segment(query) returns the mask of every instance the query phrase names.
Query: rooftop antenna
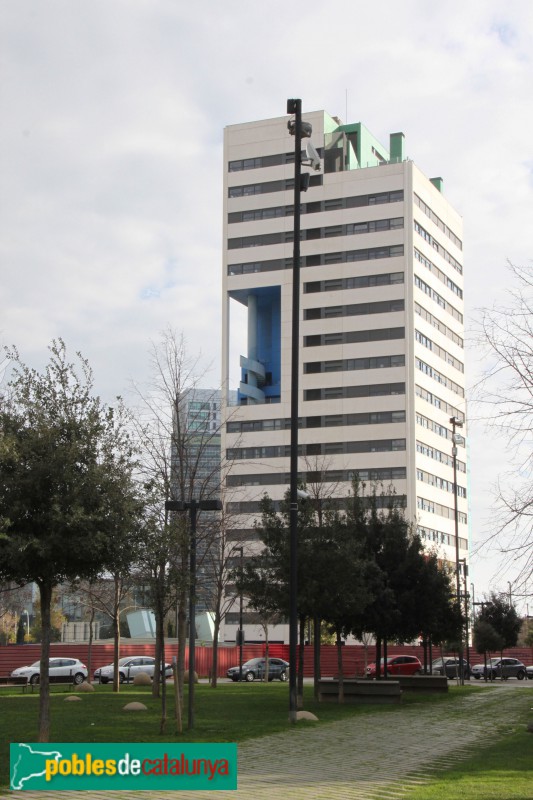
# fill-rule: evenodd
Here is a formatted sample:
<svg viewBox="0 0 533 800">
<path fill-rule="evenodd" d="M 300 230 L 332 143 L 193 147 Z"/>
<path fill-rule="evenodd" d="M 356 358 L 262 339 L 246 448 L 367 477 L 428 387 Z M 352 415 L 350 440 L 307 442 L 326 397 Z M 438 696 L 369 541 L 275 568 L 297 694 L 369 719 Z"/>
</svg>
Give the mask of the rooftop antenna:
<svg viewBox="0 0 533 800">
<path fill-rule="evenodd" d="M 347 125 L 348 121 L 348 90 L 346 87 L 345 92 L 345 122 Z"/>
</svg>

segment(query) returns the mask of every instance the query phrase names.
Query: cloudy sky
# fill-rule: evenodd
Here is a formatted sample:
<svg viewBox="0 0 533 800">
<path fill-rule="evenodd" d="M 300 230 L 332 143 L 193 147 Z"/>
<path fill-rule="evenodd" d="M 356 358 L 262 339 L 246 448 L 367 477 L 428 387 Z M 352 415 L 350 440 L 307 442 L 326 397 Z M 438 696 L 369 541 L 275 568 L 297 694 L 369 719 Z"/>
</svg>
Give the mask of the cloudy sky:
<svg viewBox="0 0 533 800">
<path fill-rule="evenodd" d="M 530 264 L 533 256 L 533 66 L 533 23 L 530 0 L 473 0 L 433 4 L 418 0 L 373 4 L 339 0 L 330 7 L 316 0 L 298 4 L 280 0 L 206 0 L 200 6 L 176 0 L 3 0 L 0 4 L 0 342 L 17 345 L 25 362 L 41 367 L 51 339 L 62 335 L 71 351 L 80 349 L 93 366 L 99 392 L 108 400 L 147 376 L 149 345 L 168 324 L 183 332 L 191 352 L 213 366 L 205 383 L 214 386 L 219 383 L 221 295 L 222 138 L 224 125 L 285 114 L 287 97 L 302 97 L 304 112 L 323 108 L 349 122 L 361 121 L 386 145 L 390 131 L 404 131 L 407 153 L 428 176 L 442 175 L 447 196 L 464 217 L 466 300 L 471 323 L 481 307 L 500 302 L 510 278 L 505 263 Z M 476 542 L 488 531 L 495 479 L 507 468 L 508 454 L 473 421 L 470 428 L 472 534 Z M 494 555 L 487 551 L 472 560 L 476 594 L 514 580 L 513 567 L 499 571 Z M 473 376 L 478 373 L 477 350 L 471 346 L 468 360 Z"/>
</svg>

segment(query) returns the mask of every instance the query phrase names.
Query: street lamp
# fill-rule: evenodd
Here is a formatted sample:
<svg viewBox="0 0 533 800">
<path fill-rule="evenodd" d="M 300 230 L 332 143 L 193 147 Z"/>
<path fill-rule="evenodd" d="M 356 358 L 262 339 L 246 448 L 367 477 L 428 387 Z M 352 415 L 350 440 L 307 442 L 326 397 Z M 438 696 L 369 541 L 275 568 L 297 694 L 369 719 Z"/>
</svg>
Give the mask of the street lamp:
<svg viewBox="0 0 533 800">
<path fill-rule="evenodd" d="M 294 219 L 293 252 L 292 311 L 291 388 L 290 465 L 290 527 L 289 618 L 289 718 L 291 723 L 296 723 L 297 716 L 297 686 L 296 677 L 298 628 L 297 607 L 297 536 L 298 514 L 297 496 L 298 470 L 298 454 L 299 346 L 300 280 L 300 245 L 301 191 L 307 189 L 309 178 L 306 174 L 302 183 L 302 138 L 310 138 L 312 131 L 312 124 L 302 121 L 301 99 L 288 99 L 287 104 L 287 113 L 295 116 L 288 121 L 288 131 L 294 138 Z M 316 159 L 311 159 L 313 168 L 316 168 Z"/>
<path fill-rule="evenodd" d="M 190 547 L 189 580 L 190 584 L 189 593 L 189 675 L 188 698 L 188 730 L 194 729 L 194 685 L 195 663 L 195 641 L 196 637 L 195 624 L 196 562 L 196 526 L 198 510 L 213 511 L 222 510 L 222 504 L 220 500 L 213 500 L 197 501 L 193 499 L 189 501 L 165 501 L 165 511 L 189 511 L 190 525 Z"/>
<path fill-rule="evenodd" d="M 457 605 L 460 613 L 461 612 L 460 593 L 460 570 L 459 547 L 459 521 L 457 483 L 457 444 L 461 437 L 456 433 L 456 429 L 463 427 L 463 423 L 458 417 L 454 416 L 449 419 L 452 426 L 452 438 L 453 474 L 454 508 L 455 538 L 456 572 L 456 589 Z M 462 665 L 462 635 L 461 633 L 460 650 L 460 659 L 459 668 L 461 685 L 464 685 L 464 677 Z"/>
</svg>

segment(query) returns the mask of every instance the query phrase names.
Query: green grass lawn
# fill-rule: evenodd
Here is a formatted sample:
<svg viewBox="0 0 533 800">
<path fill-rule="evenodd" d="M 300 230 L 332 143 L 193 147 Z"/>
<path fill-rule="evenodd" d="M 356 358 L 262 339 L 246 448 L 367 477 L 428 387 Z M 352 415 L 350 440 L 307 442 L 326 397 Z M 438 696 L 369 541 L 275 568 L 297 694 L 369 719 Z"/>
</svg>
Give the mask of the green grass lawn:
<svg viewBox="0 0 533 800">
<path fill-rule="evenodd" d="M 442 772 L 427 786 L 408 794 L 408 800 L 533 800 L 533 735 L 522 729 L 493 744 L 454 769 Z"/>
<path fill-rule="evenodd" d="M 160 735 L 161 700 L 151 698 L 151 687 L 122 686 L 119 694 L 113 694 L 111 685 L 97 686 L 94 693 L 80 694 L 81 702 L 66 702 L 65 697 L 70 693 L 59 687 L 52 687 L 51 706 L 51 741 L 64 742 L 217 742 L 232 741 L 236 742 L 286 730 L 288 726 L 288 684 L 249 684 L 221 683 L 215 691 L 205 684 L 196 685 L 195 726 L 193 731 L 187 731 L 187 693 L 183 713 L 183 734 L 177 734 L 174 713 L 174 689 L 169 685 L 166 730 Z M 409 794 L 410 800 L 469 800 L 476 797 L 485 800 L 533 800 L 533 735 L 516 732 L 460 765 L 457 769 L 438 774 L 433 782 L 418 793 Z M 9 742 L 35 742 L 37 737 L 38 693 L 24 695 L 17 688 L 0 690 L 0 790 L 8 788 L 9 779 Z M 475 687 L 450 687 L 449 694 L 427 695 L 404 694 L 401 705 L 381 706 L 361 706 L 314 703 L 312 686 L 305 686 L 305 709 L 317 714 L 321 726 L 358 714 L 400 714 L 406 705 L 426 703 L 449 704 L 453 714 L 454 702 L 465 692 L 492 691 Z M 122 710 L 125 703 L 140 699 L 148 708 L 147 712 L 127 713 Z"/>
</svg>

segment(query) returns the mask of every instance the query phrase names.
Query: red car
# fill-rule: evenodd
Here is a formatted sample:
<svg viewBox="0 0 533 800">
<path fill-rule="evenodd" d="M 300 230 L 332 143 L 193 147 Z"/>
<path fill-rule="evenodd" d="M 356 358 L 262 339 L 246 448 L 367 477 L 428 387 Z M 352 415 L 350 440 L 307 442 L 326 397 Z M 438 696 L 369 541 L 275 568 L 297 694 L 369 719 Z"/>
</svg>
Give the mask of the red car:
<svg viewBox="0 0 533 800">
<path fill-rule="evenodd" d="M 422 665 L 420 661 L 417 657 L 408 655 L 400 655 L 387 658 L 387 677 L 393 677 L 399 675 L 417 675 L 422 673 Z M 370 663 L 366 669 L 366 678 L 376 678 L 376 663 Z M 384 677 L 384 671 L 385 659 L 381 659 L 381 677 Z"/>
</svg>

